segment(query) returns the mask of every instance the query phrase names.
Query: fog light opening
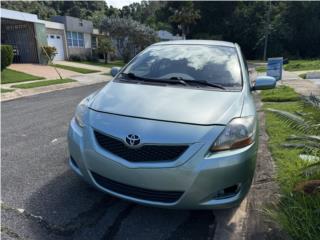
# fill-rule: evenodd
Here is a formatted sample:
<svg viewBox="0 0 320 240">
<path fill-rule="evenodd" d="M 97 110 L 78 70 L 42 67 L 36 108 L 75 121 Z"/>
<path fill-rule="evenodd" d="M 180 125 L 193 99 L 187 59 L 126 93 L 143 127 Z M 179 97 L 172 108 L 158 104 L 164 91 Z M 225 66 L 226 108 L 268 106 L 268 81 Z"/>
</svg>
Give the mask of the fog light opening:
<svg viewBox="0 0 320 240">
<path fill-rule="evenodd" d="M 232 186 L 219 190 L 215 195 L 214 199 L 222 199 L 229 198 L 234 196 L 238 193 L 239 193 L 241 186 L 240 182 L 239 184 L 236 184 Z"/>
</svg>

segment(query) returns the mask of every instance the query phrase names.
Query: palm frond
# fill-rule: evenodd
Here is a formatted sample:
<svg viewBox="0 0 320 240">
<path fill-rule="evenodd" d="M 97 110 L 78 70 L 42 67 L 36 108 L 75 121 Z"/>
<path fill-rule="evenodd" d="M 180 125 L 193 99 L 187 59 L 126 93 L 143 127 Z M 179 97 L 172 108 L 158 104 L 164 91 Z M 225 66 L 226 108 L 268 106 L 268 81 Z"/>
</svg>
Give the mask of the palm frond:
<svg viewBox="0 0 320 240">
<path fill-rule="evenodd" d="M 295 135 L 291 135 L 286 139 L 289 140 L 304 140 L 311 141 L 316 143 L 320 143 L 320 136 L 314 135 L 305 135 L 299 136 Z"/>
<path fill-rule="evenodd" d="M 319 159 L 320 155 L 320 124 L 315 124 L 311 121 L 307 121 L 302 117 L 306 116 L 302 114 L 296 114 L 285 111 L 269 108 L 266 110 L 278 116 L 288 126 L 294 128 L 303 135 L 292 135 L 287 138 L 285 143 L 281 144 L 282 147 L 289 148 L 302 149 L 302 153 L 306 154 L 315 158 L 316 159 Z M 310 176 L 316 174 L 320 172 L 320 161 L 316 160 L 316 162 L 310 164 L 306 167 L 301 170 L 301 174 L 306 176 Z"/>
<path fill-rule="evenodd" d="M 274 109 L 270 108 L 267 108 L 266 110 L 278 116 L 286 125 L 295 129 L 301 133 L 303 134 L 318 135 L 320 131 L 320 124 L 314 124 L 314 123 L 310 121 L 306 121 L 305 119 L 300 116 L 296 114 L 281 110 Z"/>
</svg>

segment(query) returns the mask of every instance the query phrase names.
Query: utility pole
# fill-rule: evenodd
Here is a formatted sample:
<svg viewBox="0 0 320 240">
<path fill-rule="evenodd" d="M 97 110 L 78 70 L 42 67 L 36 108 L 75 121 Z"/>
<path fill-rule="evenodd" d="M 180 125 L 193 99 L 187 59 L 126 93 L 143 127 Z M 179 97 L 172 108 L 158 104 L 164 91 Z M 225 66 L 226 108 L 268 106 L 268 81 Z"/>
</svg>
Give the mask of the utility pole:
<svg viewBox="0 0 320 240">
<path fill-rule="evenodd" d="M 270 27 L 270 23 L 271 7 L 271 0 L 269 0 L 269 6 L 267 14 L 267 22 L 265 30 L 265 40 L 264 47 L 263 60 L 266 61 L 267 55 L 268 40 Z"/>
</svg>

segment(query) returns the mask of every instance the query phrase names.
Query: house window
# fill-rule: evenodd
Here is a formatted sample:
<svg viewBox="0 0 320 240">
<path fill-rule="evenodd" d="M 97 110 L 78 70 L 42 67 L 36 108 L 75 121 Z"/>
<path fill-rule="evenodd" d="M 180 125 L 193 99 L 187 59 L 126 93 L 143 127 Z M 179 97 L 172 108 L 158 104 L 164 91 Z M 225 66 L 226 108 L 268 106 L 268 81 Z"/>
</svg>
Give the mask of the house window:
<svg viewBox="0 0 320 240">
<path fill-rule="evenodd" d="M 97 37 L 96 36 L 92 36 L 92 40 L 91 41 L 92 47 L 93 49 L 97 48 Z"/>
<path fill-rule="evenodd" d="M 84 34 L 79 32 L 72 32 L 68 31 L 67 34 L 67 43 L 69 47 L 80 48 L 84 48 Z"/>
</svg>

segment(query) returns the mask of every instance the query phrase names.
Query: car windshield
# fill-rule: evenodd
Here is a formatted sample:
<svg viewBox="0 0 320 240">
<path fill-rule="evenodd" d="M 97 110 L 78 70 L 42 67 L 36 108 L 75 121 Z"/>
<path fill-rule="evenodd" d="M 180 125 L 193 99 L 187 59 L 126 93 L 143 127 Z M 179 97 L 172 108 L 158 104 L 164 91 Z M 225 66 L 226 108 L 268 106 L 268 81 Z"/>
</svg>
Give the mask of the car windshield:
<svg viewBox="0 0 320 240">
<path fill-rule="evenodd" d="M 233 47 L 202 45 L 168 45 L 151 46 L 137 56 L 123 71 L 124 75 L 131 76 L 142 79 L 165 80 L 170 83 L 168 80 L 183 80 L 184 83 L 201 83 L 207 87 L 214 87 L 215 84 L 224 88 L 239 89 L 242 87 L 242 80 L 240 67 L 236 49 Z M 206 85 L 202 83 L 209 83 Z"/>
</svg>

